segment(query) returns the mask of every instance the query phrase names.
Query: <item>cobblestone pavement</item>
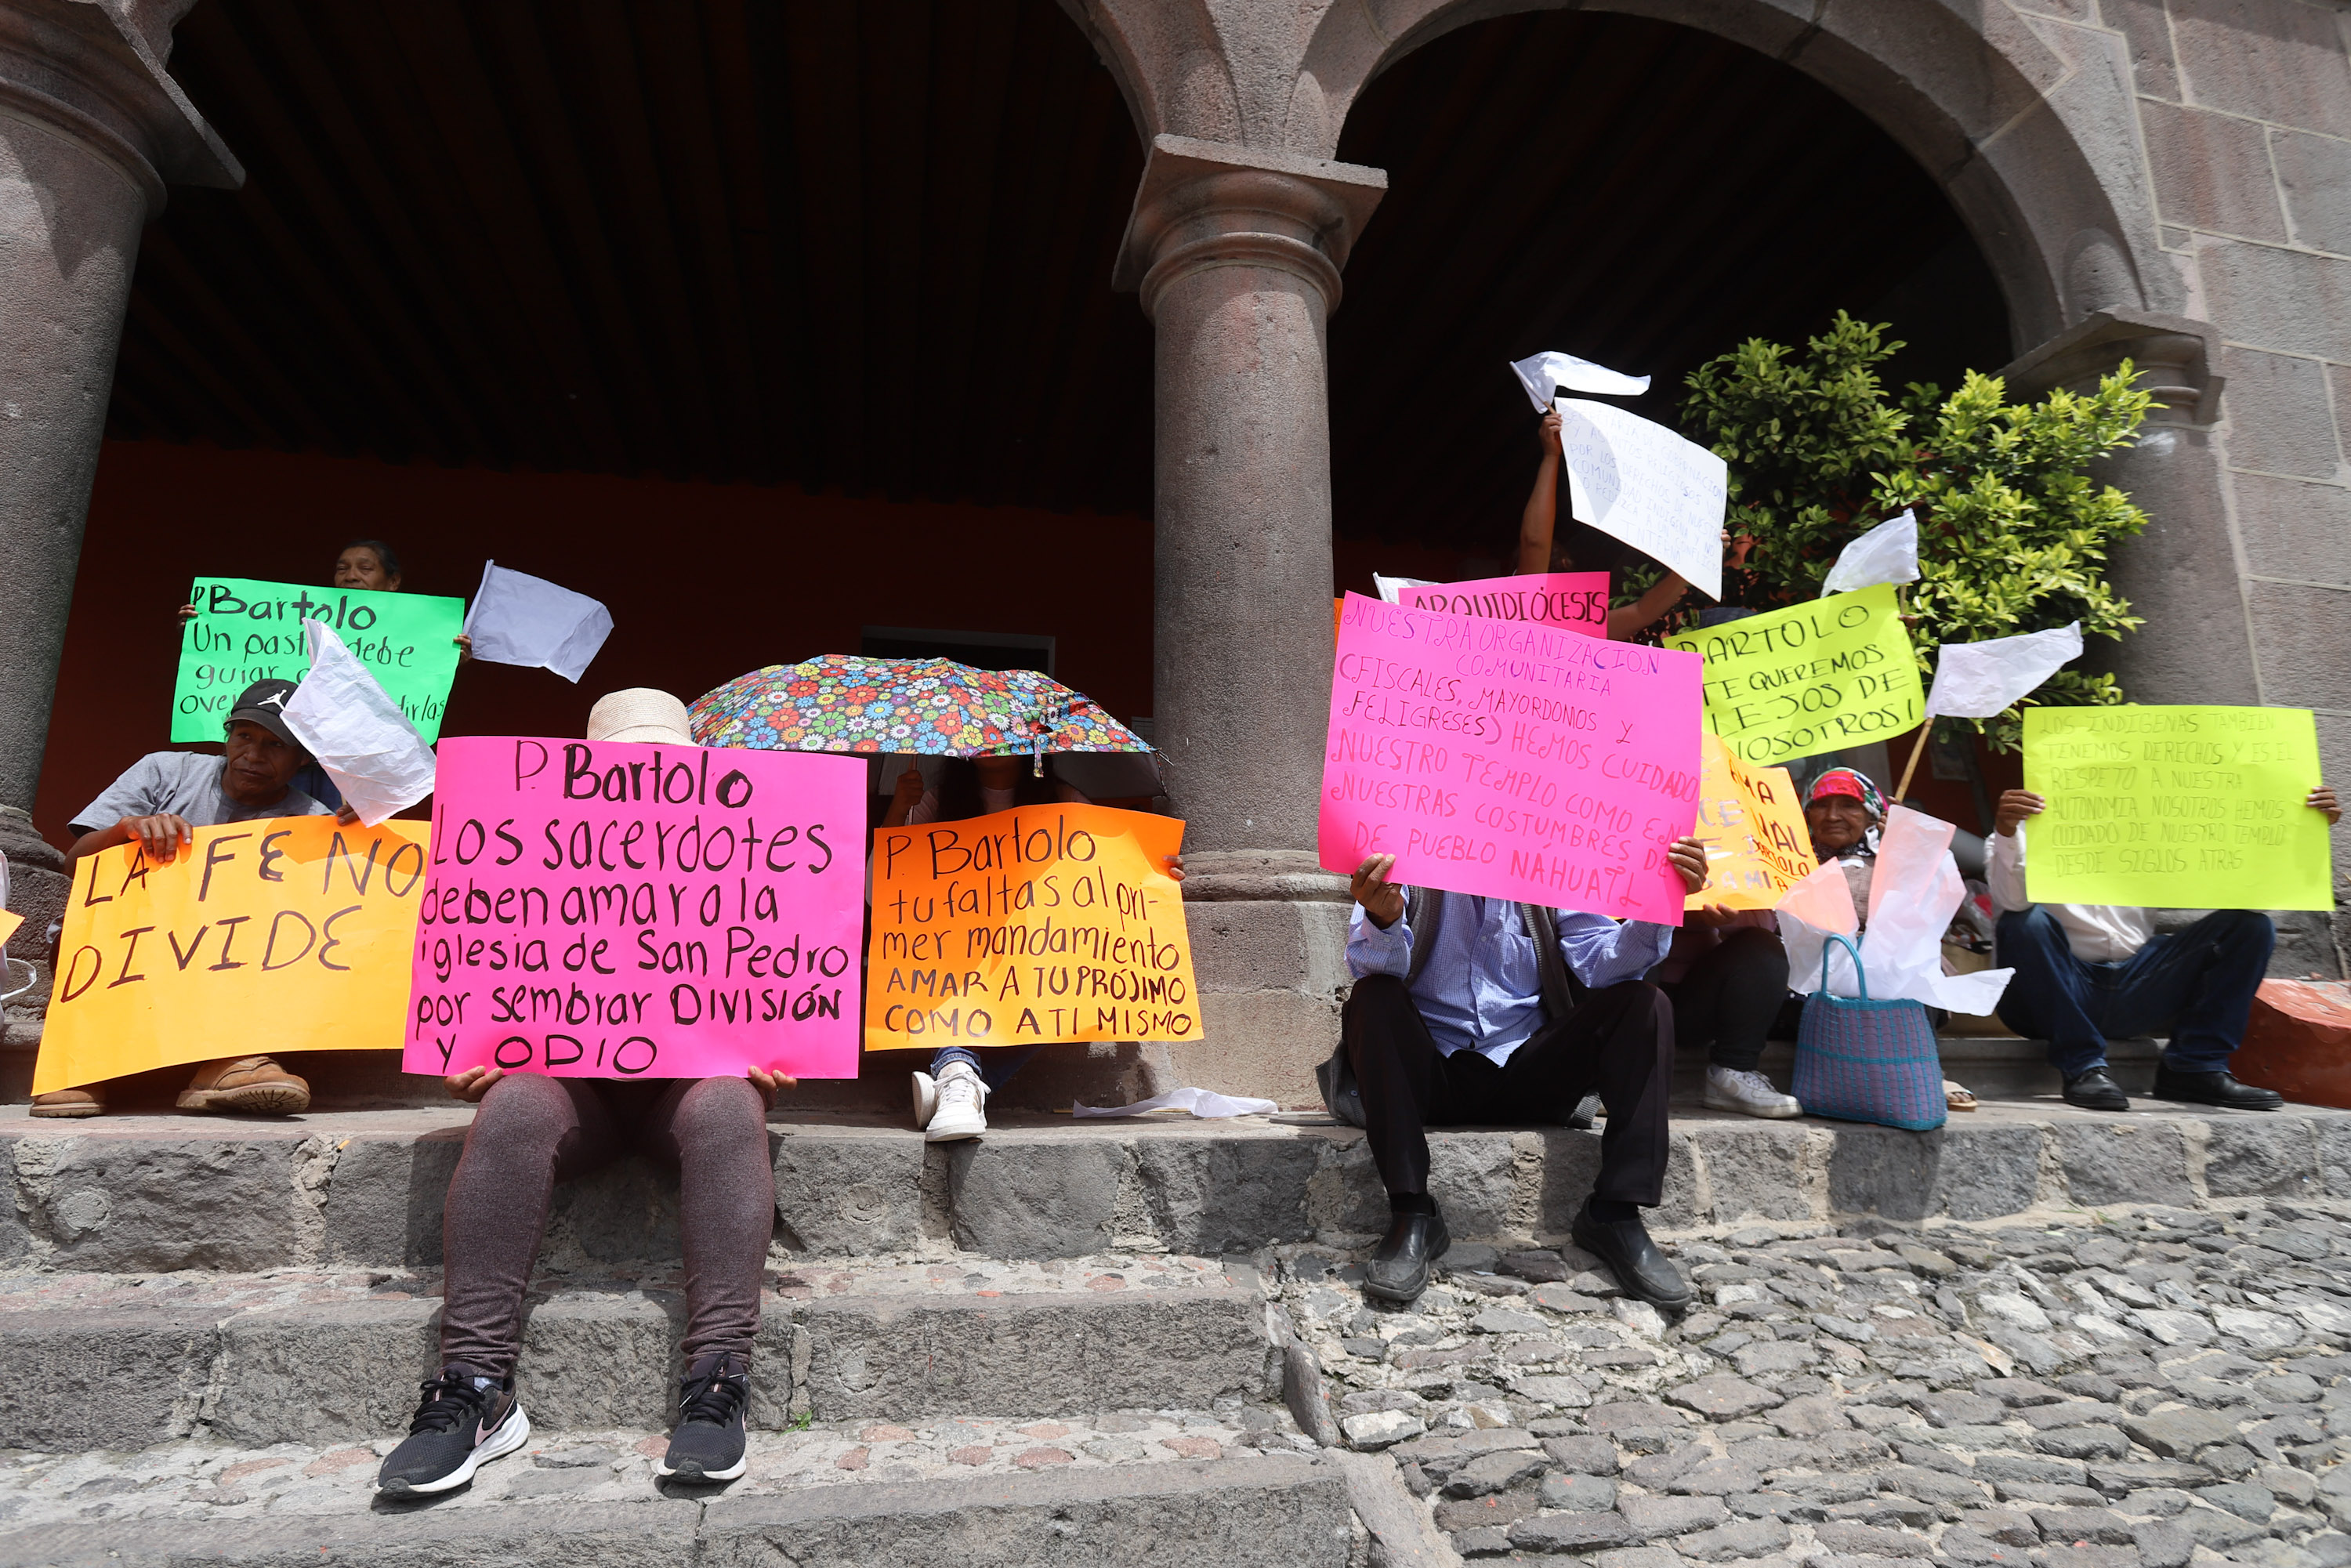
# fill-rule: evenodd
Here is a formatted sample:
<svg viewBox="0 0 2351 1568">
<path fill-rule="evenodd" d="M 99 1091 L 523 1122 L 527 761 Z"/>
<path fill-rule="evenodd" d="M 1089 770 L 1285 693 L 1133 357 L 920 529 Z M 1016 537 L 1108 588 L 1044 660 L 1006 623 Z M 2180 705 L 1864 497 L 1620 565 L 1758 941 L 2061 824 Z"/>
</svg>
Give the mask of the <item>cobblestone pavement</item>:
<svg viewBox="0 0 2351 1568">
<path fill-rule="evenodd" d="M 1410 1310 L 1374 1309 L 1356 1290 L 1351 1259 L 1308 1248 L 1284 1256 L 1276 1289 L 1299 1334 L 1319 1355 L 1348 1443 L 1386 1452 L 1466 1558 L 1592 1557 L 1599 1568 L 1673 1568 L 1685 1562 L 2040 1563 L 2051 1568 L 2168 1568 L 2222 1560 L 2282 1568 L 2344 1568 L 2351 1550 L 2351 1227 L 2333 1206 L 2274 1203 L 2210 1213 L 2156 1208 L 2032 1215 L 1992 1227 L 1761 1226 L 1671 1249 L 1698 1286 L 1700 1301 L 1678 1324 L 1621 1295 L 1588 1255 L 1457 1246 L 1439 1281 Z"/>
</svg>

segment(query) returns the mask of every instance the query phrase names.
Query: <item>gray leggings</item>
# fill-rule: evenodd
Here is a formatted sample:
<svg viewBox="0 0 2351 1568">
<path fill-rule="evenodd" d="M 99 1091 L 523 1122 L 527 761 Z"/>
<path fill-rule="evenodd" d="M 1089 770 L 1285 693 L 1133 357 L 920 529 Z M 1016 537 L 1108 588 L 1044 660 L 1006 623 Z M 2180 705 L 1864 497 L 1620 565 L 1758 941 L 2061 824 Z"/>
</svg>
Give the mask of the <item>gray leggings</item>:
<svg viewBox="0 0 2351 1568">
<path fill-rule="evenodd" d="M 554 1186 L 637 1151 L 679 1168 L 688 1317 L 683 1353 L 689 1367 L 707 1354 L 724 1354 L 746 1370 L 758 1325 L 762 1276 L 773 1227 L 774 1183 L 763 1099 L 745 1078 L 632 1082 L 514 1074 L 496 1082 L 481 1102 L 445 1200 L 442 1364 L 489 1377 L 511 1375 L 519 1349 L 523 1297 L 545 1228 Z"/>
</svg>

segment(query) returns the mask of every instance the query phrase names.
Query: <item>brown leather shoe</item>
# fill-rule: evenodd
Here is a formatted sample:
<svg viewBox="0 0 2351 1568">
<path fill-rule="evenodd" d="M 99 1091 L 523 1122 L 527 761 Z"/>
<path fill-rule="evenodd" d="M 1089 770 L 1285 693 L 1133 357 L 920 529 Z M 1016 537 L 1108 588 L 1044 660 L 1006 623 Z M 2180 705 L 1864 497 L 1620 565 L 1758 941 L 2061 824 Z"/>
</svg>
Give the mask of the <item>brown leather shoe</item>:
<svg viewBox="0 0 2351 1568">
<path fill-rule="evenodd" d="M 277 1115 L 298 1114 L 308 1107 L 309 1091 L 306 1080 L 287 1072 L 266 1055 L 209 1061 L 201 1065 L 175 1104 L 183 1110 Z"/>
<path fill-rule="evenodd" d="M 77 1118 L 101 1115 L 106 1108 L 101 1084 L 56 1091 L 36 1096 L 32 1101 L 29 1113 L 34 1117 Z"/>
</svg>

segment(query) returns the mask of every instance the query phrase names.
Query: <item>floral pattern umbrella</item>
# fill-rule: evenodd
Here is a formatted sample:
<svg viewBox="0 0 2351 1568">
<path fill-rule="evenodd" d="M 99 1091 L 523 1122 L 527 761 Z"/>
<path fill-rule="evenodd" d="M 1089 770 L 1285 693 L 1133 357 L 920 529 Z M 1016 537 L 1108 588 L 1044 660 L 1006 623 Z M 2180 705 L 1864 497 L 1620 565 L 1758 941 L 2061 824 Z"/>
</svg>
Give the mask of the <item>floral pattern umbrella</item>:
<svg viewBox="0 0 2351 1568">
<path fill-rule="evenodd" d="M 1150 752 L 1149 745 L 1085 696 L 1035 671 L 987 671 L 952 661 L 826 655 L 747 673 L 704 695 L 690 706 L 693 735 L 702 746 L 855 753 L 904 753 L 969 758 L 1078 752 Z"/>
</svg>

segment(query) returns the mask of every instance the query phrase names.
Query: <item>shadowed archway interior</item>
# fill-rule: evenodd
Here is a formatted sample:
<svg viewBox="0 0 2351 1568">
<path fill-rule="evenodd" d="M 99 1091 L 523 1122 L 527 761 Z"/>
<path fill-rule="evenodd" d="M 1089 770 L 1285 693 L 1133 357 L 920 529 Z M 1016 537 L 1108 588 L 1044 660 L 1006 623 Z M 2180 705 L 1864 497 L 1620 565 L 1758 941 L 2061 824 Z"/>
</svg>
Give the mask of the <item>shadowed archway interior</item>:
<svg viewBox="0 0 2351 1568">
<path fill-rule="evenodd" d="M 1992 275 L 1939 188 L 1889 136 L 1824 87 L 1761 54 L 1690 28 L 1620 15 L 1551 12 L 1477 23 L 1412 51 L 1370 85 L 1349 117 L 1338 156 L 1388 170 L 1391 190 L 1353 254 L 1331 343 L 1334 519 L 1343 537 L 1448 547 L 1491 559 L 1509 550 L 1534 463 L 1533 412 L 1507 361 L 1553 348 L 1654 380 L 1650 394 L 1625 406 L 1671 424 L 1689 370 L 1753 335 L 1791 342 L 1823 328 L 1837 308 L 1891 323 L 1909 346 L 1885 367 L 1887 382 L 1955 382 L 1964 369 L 1996 369 L 2011 357 L 2007 314 Z"/>
</svg>

